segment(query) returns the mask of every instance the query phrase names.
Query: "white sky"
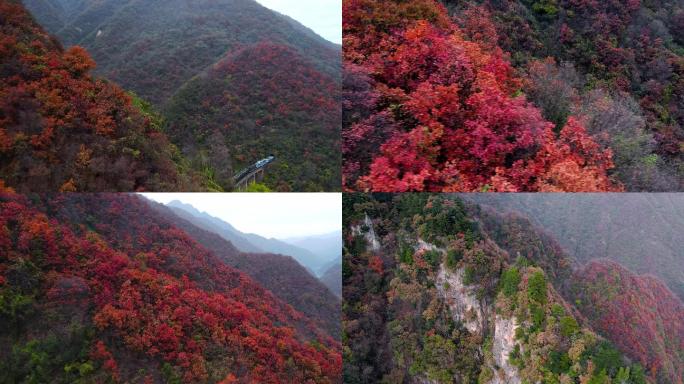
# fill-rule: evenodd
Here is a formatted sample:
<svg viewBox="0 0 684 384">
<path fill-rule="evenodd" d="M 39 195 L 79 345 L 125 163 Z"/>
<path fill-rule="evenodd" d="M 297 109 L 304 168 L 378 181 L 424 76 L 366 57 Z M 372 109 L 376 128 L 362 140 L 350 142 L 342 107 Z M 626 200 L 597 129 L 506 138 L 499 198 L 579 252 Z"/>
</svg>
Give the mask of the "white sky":
<svg viewBox="0 0 684 384">
<path fill-rule="evenodd" d="M 259 3 L 268 8 L 291 17 L 307 27 L 311 29 L 324 38 L 340 45 L 342 41 L 342 0 L 255 0 Z"/>
<path fill-rule="evenodd" d="M 229 223 L 242 232 L 254 233 L 268 238 L 272 237 L 281 239 L 291 237 L 324 234 L 341 230 L 342 222 L 342 193 L 142 193 L 145 197 L 165 204 L 174 200 L 178 200 L 191 205 L 200 211 L 204 211 Z"/>
</svg>

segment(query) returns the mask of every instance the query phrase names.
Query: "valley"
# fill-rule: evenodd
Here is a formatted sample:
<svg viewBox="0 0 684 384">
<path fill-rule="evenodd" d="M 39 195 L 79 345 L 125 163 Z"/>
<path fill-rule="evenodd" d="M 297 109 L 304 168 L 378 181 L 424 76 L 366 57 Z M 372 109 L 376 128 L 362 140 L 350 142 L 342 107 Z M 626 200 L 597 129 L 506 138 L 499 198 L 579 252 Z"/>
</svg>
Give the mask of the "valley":
<svg viewBox="0 0 684 384">
<path fill-rule="evenodd" d="M 142 118 L 117 121 L 114 107 L 105 99 L 87 100 L 89 107 L 82 107 L 75 100 L 83 95 L 61 95 L 61 102 L 70 102 L 79 113 L 104 114 L 103 118 L 74 119 L 63 111 L 56 110 L 39 94 L 30 94 L 4 105 L 4 113 L 15 118 L 2 127 L 3 146 L 11 166 L 0 174 L 7 183 L 19 188 L 34 190 L 34 185 L 13 175 L 30 166 L 29 175 L 44 172 L 42 162 L 59 165 L 67 175 L 55 175 L 57 187 L 79 191 L 230 191 L 236 188 L 234 174 L 271 154 L 275 159 L 255 181 L 239 189 L 250 191 L 333 191 L 340 189 L 340 85 L 341 47 L 322 38 L 293 19 L 268 9 L 253 0 L 226 0 L 201 2 L 138 0 L 125 1 L 5 0 L 6 14 L 18 13 L 24 15 L 22 20 L 3 19 L 3 38 L 19 55 L 20 48 L 12 45 L 16 41 L 35 41 L 37 35 L 48 41 L 51 51 L 78 51 L 85 65 L 77 74 L 122 92 L 120 103 L 128 104 Z M 110 181 L 101 161 L 89 161 L 91 157 L 106 150 L 116 167 L 135 175 L 135 180 L 117 184 Z M 18 67 L 8 60 L 13 56 L 3 54 L 3 90 L 15 90 Z M 35 137 L 28 148 L 40 152 L 23 159 L 7 149 L 21 150 L 24 136 Z M 77 135 L 65 137 L 67 128 L 96 134 L 94 139 Z M 41 85 L 54 93 L 62 92 L 55 81 Z M 59 75 L 56 68 L 50 66 L 43 69 L 46 78 Z M 137 171 L 141 158 L 148 164 L 162 163 Z M 109 124 L 108 128 L 92 129 L 89 124 Z M 158 143 L 155 148 L 142 147 L 153 139 Z M 37 134 L 43 132 L 43 147 L 37 144 Z M 19 112 L 26 109 L 33 111 L 27 116 Z M 120 137 L 132 139 L 121 144 Z M 47 146 L 51 157 L 43 153 Z"/>
</svg>

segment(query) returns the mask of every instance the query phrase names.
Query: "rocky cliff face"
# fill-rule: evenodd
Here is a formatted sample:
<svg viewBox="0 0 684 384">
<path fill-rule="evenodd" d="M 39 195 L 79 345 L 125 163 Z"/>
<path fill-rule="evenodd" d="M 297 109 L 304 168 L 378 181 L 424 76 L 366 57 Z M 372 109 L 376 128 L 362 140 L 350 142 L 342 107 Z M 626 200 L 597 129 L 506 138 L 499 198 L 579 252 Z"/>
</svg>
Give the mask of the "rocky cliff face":
<svg viewBox="0 0 684 384">
<path fill-rule="evenodd" d="M 520 384 L 521 382 L 517 368 L 511 365 L 508 358 L 515 347 L 515 334 L 516 330 L 519 326 L 514 318 L 507 319 L 496 314 L 492 350 L 495 366 L 500 368 L 495 370 L 494 377 L 489 384 Z"/>
<path fill-rule="evenodd" d="M 486 317 L 489 312 L 487 308 L 477 297 L 473 286 L 469 286 L 464 283 L 464 272 L 463 268 L 452 271 L 442 264 L 437 275 L 436 286 L 441 297 L 445 300 L 449 307 L 454 320 L 461 322 L 468 331 L 474 334 L 483 335 L 487 323 Z M 509 356 L 516 346 L 515 333 L 519 325 L 514 318 L 505 318 L 496 314 L 494 321 L 494 329 L 492 343 L 492 351 L 493 361 L 490 367 L 494 374 L 489 384 L 520 384 L 521 380 L 517 368 L 509 363 Z"/>
<path fill-rule="evenodd" d="M 452 272 L 445 265 L 441 265 L 440 269 L 437 276 L 436 286 L 439 293 L 444 299 L 448 305 L 455 320 L 462 322 L 465 328 L 472 333 L 481 335 L 484 328 L 484 310 L 472 287 L 465 285 L 463 280 L 464 270 L 460 269 Z"/>
<path fill-rule="evenodd" d="M 363 235 L 368 245 L 367 249 L 373 251 L 378 251 L 381 247 L 380 242 L 374 230 L 372 220 L 366 215 L 362 224 L 358 225 L 352 227 L 352 233 L 355 235 Z"/>
</svg>

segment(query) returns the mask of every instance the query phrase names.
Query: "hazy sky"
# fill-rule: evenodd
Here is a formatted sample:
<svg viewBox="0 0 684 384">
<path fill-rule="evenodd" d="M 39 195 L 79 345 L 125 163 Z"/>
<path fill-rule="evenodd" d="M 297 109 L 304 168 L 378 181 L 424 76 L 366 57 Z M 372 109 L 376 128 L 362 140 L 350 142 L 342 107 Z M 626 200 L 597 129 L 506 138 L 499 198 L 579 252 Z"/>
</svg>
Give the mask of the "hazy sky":
<svg viewBox="0 0 684 384">
<path fill-rule="evenodd" d="M 341 229 L 342 211 L 342 195 L 338 193 L 142 193 L 146 197 L 165 204 L 174 200 L 178 200 L 193 206 L 200 211 L 204 211 L 229 223 L 242 232 L 253 233 L 266 237 L 282 238 L 329 233 Z"/>
<path fill-rule="evenodd" d="M 255 0 L 266 7 L 291 17 L 311 29 L 324 38 L 337 44 L 341 44 L 342 38 L 342 0 Z"/>
</svg>

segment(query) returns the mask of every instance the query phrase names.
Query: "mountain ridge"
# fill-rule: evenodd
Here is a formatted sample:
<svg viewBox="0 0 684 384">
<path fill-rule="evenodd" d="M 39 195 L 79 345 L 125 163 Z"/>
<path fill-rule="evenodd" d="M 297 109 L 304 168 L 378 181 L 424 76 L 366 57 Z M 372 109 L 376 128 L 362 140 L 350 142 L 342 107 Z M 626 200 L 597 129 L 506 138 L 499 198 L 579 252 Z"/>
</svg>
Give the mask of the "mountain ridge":
<svg viewBox="0 0 684 384">
<path fill-rule="evenodd" d="M 178 382 L 303 381 L 338 383 L 342 360 L 337 343 L 309 319 L 243 273 L 227 265 L 211 252 L 148 207 L 147 202 L 137 196 L 121 194 L 73 194 L 20 196 L 4 188 L 0 194 L 0 221 L 7 230 L 0 234 L 3 257 L 0 262 L 0 318 L 8 327 L 0 327 L 1 382 L 32 380 L 38 382 L 71 383 L 79 381 L 149 383 Z M 8 310 L 12 303 L 22 303 L 13 311 Z"/>
<path fill-rule="evenodd" d="M 276 159 L 268 168 L 263 183 L 268 189 L 282 191 L 340 190 L 339 92 L 341 60 L 341 46 L 329 42 L 294 20 L 269 9 L 252 0 L 130 0 L 124 1 L 114 0 L 65 2 L 58 0 L 25 0 L 26 5 L 45 26 L 67 45 L 79 44 L 86 48 L 97 63 L 95 73 L 120 85 L 152 103 L 164 118 L 162 128 L 187 160 L 187 165 L 207 179 L 207 188 L 213 190 L 231 190 L 235 188 L 233 175 L 269 155 L 274 155 Z M 54 27 L 54 18 L 59 16 L 68 19 L 64 28 Z M 66 14 L 49 18 L 50 13 L 61 12 Z"/>
<path fill-rule="evenodd" d="M 177 202 L 172 202 L 168 205 L 182 216 L 184 212 L 190 214 L 195 218 L 202 221 L 192 223 L 205 229 L 216 233 L 230 241 L 239 249 L 249 252 L 266 252 L 291 256 L 301 265 L 307 269 L 312 276 L 318 276 L 312 271 L 316 270 L 326 262 L 326 260 L 320 260 L 318 256 L 307 250 L 274 238 L 268 238 L 255 234 L 241 232 L 225 221 L 200 211 L 188 204 Z M 207 221 L 212 225 L 206 225 Z"/>
<path fill-rule="evenodd" d="M 339 300 L 333 295 L 334 291 L 328 292 L 327 286 L 311 275 L 309 271 L 290 256 L 269 254 L 264 251 L 243 253 L 228 240 L 213 231 L 204 229 L 179 215 L 178 211 L 166 205 L 148 199 L 147 204 L 187 233 L 198 242 L 214 253 L 230 266 L 244 272 L 280 298 L 311 318 L 332 337 L 339 340 L 340 336 Z"/>
</svg>

